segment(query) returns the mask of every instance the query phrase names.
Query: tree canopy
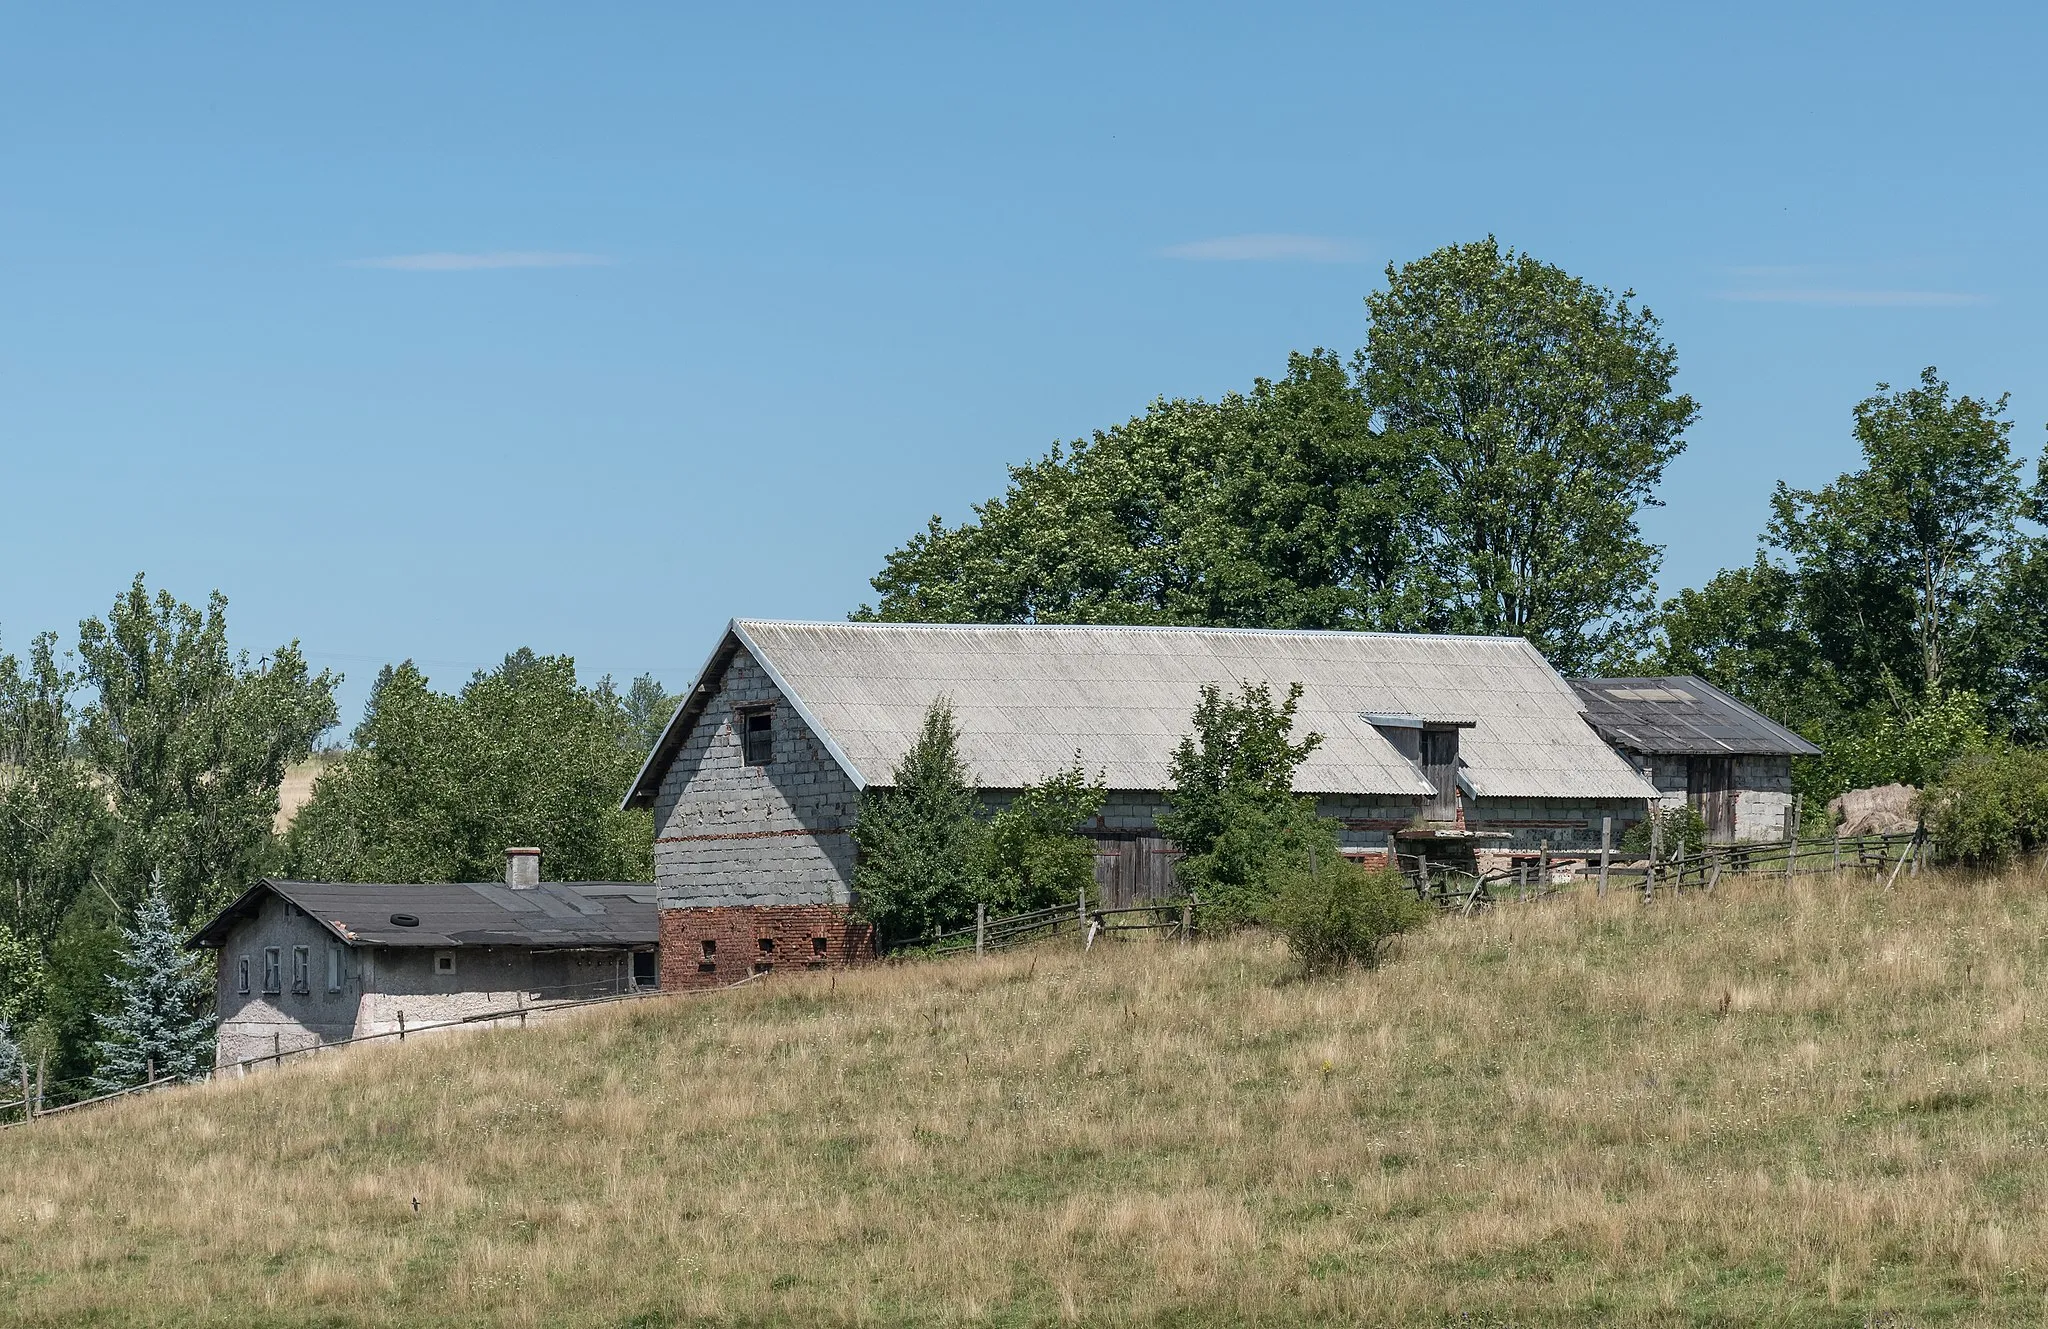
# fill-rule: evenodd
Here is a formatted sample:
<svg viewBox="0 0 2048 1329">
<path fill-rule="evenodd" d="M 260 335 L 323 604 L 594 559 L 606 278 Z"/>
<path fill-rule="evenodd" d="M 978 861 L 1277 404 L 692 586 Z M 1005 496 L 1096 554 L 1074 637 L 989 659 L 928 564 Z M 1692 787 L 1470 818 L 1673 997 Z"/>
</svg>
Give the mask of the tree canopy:
<svg viewBox="0 0 2048 1329">
<path fill-rule="evenodd" d="M 512 844 L 541 847 L 545 874 L 552 880 L 646 880 L 652 877 L 652 828 L 648 812 L 619 809 L 619 799 L 640 764 L 640 738 L 609 681 L 587 688 L 578 683 L 573 660 L 521 649 L 492 671 L 478 671 L 456 695 L 437 693 L 411 661 L 381 671 L 349 752 L 322 774 L 286 838 L 286 870 L 320 880 L 414 882 L 495 880 L 502 875 L 504 850 Z"/>
<path fill-rule="evenodd" d="M 1082 622 L 1477 632 L 1527 635 L 1567 670 L 1583 667 L 1640 639 L 1659 554 L 1636 525 L 1697 407 L 1669 390 L 1677 361 L 1650 311 L 1489 240 L 1445 249 L 1387 273 L 1388 290 L 1368 297 L 1369 340 L 1350 363 L 1327 349 L 1289 356 L 1285 375 L 1215 401 L 1158 399 L 1140 416 L 1011 469 L 1007 492 L 976 507 L 973 520 L 949 527 L 937 517 L 886 560 L 872 583 L 880 598 L 854 617 L 939 622 Z"/>
</svg>

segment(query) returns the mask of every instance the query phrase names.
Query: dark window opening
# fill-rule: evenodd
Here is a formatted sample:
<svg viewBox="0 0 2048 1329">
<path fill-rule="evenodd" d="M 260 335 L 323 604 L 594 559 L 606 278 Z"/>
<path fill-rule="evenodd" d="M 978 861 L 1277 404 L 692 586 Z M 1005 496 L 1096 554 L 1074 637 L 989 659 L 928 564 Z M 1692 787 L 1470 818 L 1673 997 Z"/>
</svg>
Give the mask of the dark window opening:
<svg viewBox="0 0 2048 1329">
<path fill-rule="evenodd" d="M 265 948 L 264 961 L 263 992 L 267 994 L 275 994 L 281 992 L 281 953 L 278 947 Z"/>
<path fill-rule="evenodd" d="M 712 973 L 716 971 L 716 966 L 715 962 L 708 960 L 699 961 L 697 968 L 699 973 Z"/>
<path fill-rule="evenodd" d="M 292 991 L 301 994 L 309 992 L 310 952 L 309 947 L 296 945 L 293 950 Z"/>
<path fill-rule="evenodd" d="M 239 992 L 245 994 L 251 992 L 251 962 L 247 956 L 241 956 L 239 963 Z"/>
<path fill-rule="evenodd" d="M 700 944 L 703 957 L 708 959 L 715 956 L 717 948 L 716 941 L 712 939 L 703 939 Z"/>
<path fill-rule="evenodd" d="M 770 962 L 763 961 L 753 965 L 752 970 L 754 974 L 765 974 L 771 971 L 773 966 Z"/>
<path fill-rule="evenodd" d="M 767 765 L 773 760 L 773 743 L 772 714 L 768 709 L 744 713 L 741 717 L 743 737 L 743 759 L 746 765 Z"/>
<path fill-rule="evenodd" d="M 823 936 L 813 936 L 812 941 L 813 955 L 824 956 L 828 951 L 828 939 Z"/>
<path fill-rule="evenodd" d="M 758 940 L 759 950 L 765 954 L 772 953 L 775 948 L 775 942 L 773 938 L 763 937 Z"/>
<path fill-rule="evenodd" d="M 638 987 L 653 987 L 657 985 L 657 954 L 651 951 L 639 951 L 632 954 L 632 971 L 634 983 Z"/>
</svg>

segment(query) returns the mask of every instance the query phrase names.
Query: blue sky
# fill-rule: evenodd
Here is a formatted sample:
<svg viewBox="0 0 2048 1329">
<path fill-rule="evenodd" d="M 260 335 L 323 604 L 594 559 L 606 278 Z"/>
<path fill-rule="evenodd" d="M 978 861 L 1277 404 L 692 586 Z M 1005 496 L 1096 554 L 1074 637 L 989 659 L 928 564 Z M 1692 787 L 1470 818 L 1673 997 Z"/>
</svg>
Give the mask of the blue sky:
<svg viewBox="0 0 2048 1329">
<path fill-rule="evenodd" d="M 1279 370 L 1290 348 L 1355 347 L 1383 265 L 1490 233 L 1603 285 L 1635 288 L 1662 317 L 1703 415 L 1648 527 L 1667 546 L 1666 591 L 1750 558 L 1773 481 L 1818 484 L 1851 464 L 1850 406 L 1933 363 L 1963 392 L 2012 395 L 2016 442 L 2037 453 L 2048 414 L 2048 174 L 2038 6 L 1534 6 L 916 7 L 355 6 L 17 8 L 0 64 L 0 647 L 102 610 L 136 570 L 191 601 L 224 590 L 236 639 L 256 651 L 297 636 L 316 662 L 344 671 L 349 724 L 379 663 L 412 656 L 448 686 L 517 645 L 576 655 L 584 673 L 684 681 L 730 615 L 837 617 L 862 600 L 883 555 L 936 512 L 955 520 L 1002 485 L 1004 465 L 1138 412 L 1156 395 L 1215 395 Z"/>
</svg>

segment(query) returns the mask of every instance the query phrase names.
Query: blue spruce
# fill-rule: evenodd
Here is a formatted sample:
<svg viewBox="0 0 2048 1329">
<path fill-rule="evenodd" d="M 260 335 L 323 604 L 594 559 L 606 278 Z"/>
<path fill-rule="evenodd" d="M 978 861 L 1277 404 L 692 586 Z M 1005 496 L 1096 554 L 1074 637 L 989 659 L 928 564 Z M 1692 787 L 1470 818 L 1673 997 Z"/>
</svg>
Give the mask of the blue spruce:
<svg viewBox="0 0 2048 1329">
<path fill-rule="evenodd" d="M 133 924 L 125 929 L 121 971 L 113 978 L 119 1003 L 114 1013 L 97 1016 L 104 1037 L 96 1044 L 98 1067 L 92 1080 L 96 1093 L 107 1093 L 144 1083 L 149 1077 L 183 1079 L 195 1076 L 211 1063 L 214 1016 L 201 1013 L 209 1003 L 207 985 L 197 971 L 196 959 L 181 948 L 170 908 L 159 884 L 153 881 L 149 892 L 136 911 Z"/>
</svg>

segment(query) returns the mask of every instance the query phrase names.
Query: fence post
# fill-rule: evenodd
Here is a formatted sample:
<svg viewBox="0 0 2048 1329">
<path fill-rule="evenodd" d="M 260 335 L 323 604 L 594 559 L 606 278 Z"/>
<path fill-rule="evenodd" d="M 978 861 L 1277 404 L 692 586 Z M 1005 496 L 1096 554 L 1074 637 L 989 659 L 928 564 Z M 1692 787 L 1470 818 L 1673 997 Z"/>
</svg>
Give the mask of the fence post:
<svg viewBox="0 0 2048 1329">
<path fill-rule="evenodd" d="M 1599 871 L 1596 890 L 1596 897 L 1604 898 L 1607 890 L 1609 865 L 1612 843 L 1612 830 L 1613 820 L 1611 815 L 1603 815 L 1602 821 Z"/>
<path fill-rule="evenodd" d="M 1078 889 L 1077 896 L 1077 922 L 1082 935 L 1083 949 L 1087 949 L 1091 939 L 1088 934 L 1088 921 L 1086 903 L 1087 888 L 1083 886 Z"/>
<path fill-rule="evenodd" d="M 1537 881 L 1537 894 L 1539 899 L 1548 890 L 1551 878 L 1549 849 L 1547 840 L 1539 840 L 1539 861 Z"/>
<path fill-rule="evenodd" d="M 397 1012 L 397 1018 L 399 1041 L 403 1043 L 406 1033 L 406 1024 L 404 1011 L 400 1008 Z"/>
<path fill-rule="evenodd" d="M 1681 828 L 1679 840 L 1674 851 L 1674 871 L 1672 877 L 1672 888 L 1674 896 L 1678 895 L 1682 888 L 1685 869 L 1685 850 L 1686 844 L 1684 832 Z"/>
<path fill-rule="evenodd" d="M 1841 837 L 1838 832 L 1833 838 L 1831 861 L 1831 872 L 1838 876 L 1841 869 Z"/>
<path fill-rule="evenodd" d="M 1181 908 L 1181 941 L 1183 945 L 1190 945 L 1192 940 L 1193 912 L 1191 901 L 1183 901 Z"/>
<path fill-rule="evenodd" d="M 1663 822 L 1661 806 L 1653 804 L 1651 810 L 1650 833 L 1650 854 L 1644 877 L 1643 892 L 1645 903 L 1653 898 L 1656 869 L 1663 850 Z"/>
<path fill-rule="evenodd" d="M 45 1102 L 46 1080 L 48 1053 L 46 1048 L 39 1056 L 35 1081 L 35 1098 L 36 1110 L 39 1114 L 45 1111 L 46 1106 Z"/>
<path fill-rule="evenodd" d="M 976 908 L 976 939 L 975 948 L 977 956 L 984 955 L 986 946 L 986 902 L 978 902 Z"/>
<path fill-rule="evenodd" d="M 1792 803 L 1788 811 L 1788 824 L 1787 831 L 1788 853 L 1786 871 L 1786 879 L 1788 884 L 1794 875 L 1798 849 L 1803 795 L 1795 793 Z"/>
<path fill-rule="evenodd" d="M 19 1058 L 18 1066 L 24 1116 L 24 1121 L 33 1121 L 35 1114 L 35 1104 L 30 1095 L 30 1082 L 26 1058 Z"/>
</svg>

